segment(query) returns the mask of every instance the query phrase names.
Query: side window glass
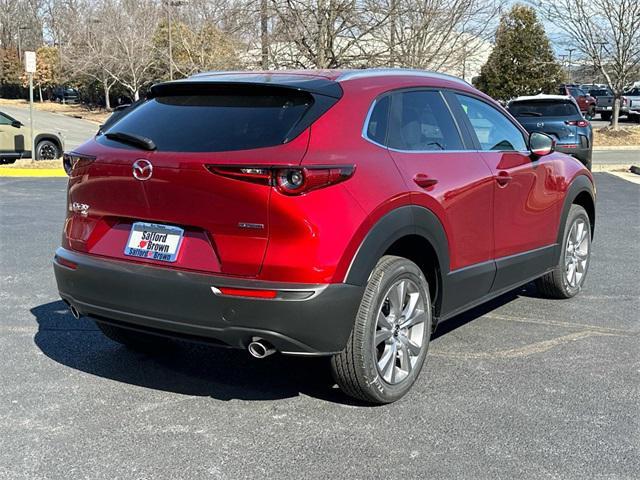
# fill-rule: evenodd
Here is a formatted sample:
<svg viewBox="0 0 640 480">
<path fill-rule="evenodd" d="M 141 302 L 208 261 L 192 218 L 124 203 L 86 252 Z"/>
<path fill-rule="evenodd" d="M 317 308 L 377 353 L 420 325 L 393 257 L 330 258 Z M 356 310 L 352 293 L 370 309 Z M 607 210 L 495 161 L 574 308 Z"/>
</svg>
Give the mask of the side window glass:
<svg viewBox="0 0 640 480">
<path fill-rule="evenodd" d="M 387 95 L 377 101 L 376 102 L 368 121 L 366 133 L 367 138 L 381 145 L 385 145 L 387 131 L 389 107 L 390 103 L 390 95 Z"/>
<path fill-rule="evenodd" d="M 0 125 L 11 125 L 12 123 L 12 121 L 8 118 L 1 114 L 0 115 Z"/>
<path fill-rule="evenodd" d="M 412 151 L 433 151 L 460 150 L 464 149 L 459 133 L 451 114 L 440 93 L 435 91 L 409 91 L 396 94 L 390 117 L 388 146 L 399 150 Z"/>
<path fill-rule="evenodd" d="M 456 94 L 457 97 L 472 126 L 482 150 L 515 151 L 527 151 L 527 146 L 524 137 L 520 130 L 506 117 L 496 109 L 481 101 L 471 97 Z"/>
</svg>

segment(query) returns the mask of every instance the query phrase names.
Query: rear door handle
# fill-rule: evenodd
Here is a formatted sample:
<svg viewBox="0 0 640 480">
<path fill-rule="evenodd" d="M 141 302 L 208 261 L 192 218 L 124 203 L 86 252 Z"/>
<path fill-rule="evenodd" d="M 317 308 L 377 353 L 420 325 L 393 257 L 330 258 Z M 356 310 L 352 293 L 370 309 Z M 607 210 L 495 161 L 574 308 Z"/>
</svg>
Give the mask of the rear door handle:
<svg viewBox="0 0 640 480">
<path fill-rule="evenodd" d="M 507 185 L 512 179 L 512 177 L 505 171 L 500 171 L 496 177 L 495 177 L 497 182 L 499 186 L 503 187 Z"/>
<path fill-rule="evenodd" d="M 436 185 L 438 182 L 438 180 L 433 178 L 428 177 L 428 175 L 422 173 L 418 173 L 413 177 L 413 181 L 419 186 L 423 188 L 427 188 Z"/>
</svg>

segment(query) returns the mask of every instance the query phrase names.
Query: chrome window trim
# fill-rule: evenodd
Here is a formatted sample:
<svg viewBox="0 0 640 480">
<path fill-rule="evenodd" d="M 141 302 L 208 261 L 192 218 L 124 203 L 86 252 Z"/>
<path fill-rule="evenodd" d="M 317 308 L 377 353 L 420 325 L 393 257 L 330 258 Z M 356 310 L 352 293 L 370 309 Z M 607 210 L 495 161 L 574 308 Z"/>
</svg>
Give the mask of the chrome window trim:
<svg viewBox="0 0 640 480">
<path fill-rule="evenodd" d="M 419 86 L 417 87 L 401 88 L 384 92 L 376 97 L 371 104 L 368 111 L 361 131 L 361 135 L 364 140 L 372 144 L 389 151 L 406 154 L 447 154 L 452 153 L 456 154 L 463 153 L 519 153 L 524 155 L 531 156 L 532 152 L 529 150 L 486 150 L 478 149 L 456 150 L 405 150 L 393 148 L 379 143 L 371 139 L 367 135 L 368 125 L 373 111 L 379 99 L 397 92 L 414 90 L 430 89 L 434 91 L 438 91 L 442 97 L 455 123 L 462 141 L 463 140 L 461 132 L 459 131 L 460 127 L 455 116 L 451 111 L 448 103 L 444 97 L 441 90 L 436 87 L 423 87 Z M 503 113 L 497 109 L 481 99 L 472 95 L 467 95 L 478 100 L 500 113 Z M 518 128 L 507 116 L 504 117 L 522 133 L 522 129 Z M 525 136 L 525 145 L 529 144 Z M 453 91 L 454 95 L 459 92 Z"/>
<path fill-rule="evenodd" d="M 369 138 L 367 134 L 368 127 L 371 115 L 379 99 L 389 96 L 395 93 L 401 93 L 407 91 L 432 91 L 438 93 L 444 102 L 457 130 L 461 143 L 464 144 L 464 140 L 455 116 L 451 111 L 446 99 L 443 95 L 441 90 L 436 87 L 428 87 L 418 86 L 416 87 L 402 88 L 385 92 L 377 96 L 373 101 L 369 108 L 361 133 L 362 138 L 371 143 L 387 150 L 402 153 L 414 153 L 419 154 L 432 153 L 457 153 L 474 152 L 475 150 L 425 150 L 404 150 L 391 147 L 379 143 Z"/>
</svg>

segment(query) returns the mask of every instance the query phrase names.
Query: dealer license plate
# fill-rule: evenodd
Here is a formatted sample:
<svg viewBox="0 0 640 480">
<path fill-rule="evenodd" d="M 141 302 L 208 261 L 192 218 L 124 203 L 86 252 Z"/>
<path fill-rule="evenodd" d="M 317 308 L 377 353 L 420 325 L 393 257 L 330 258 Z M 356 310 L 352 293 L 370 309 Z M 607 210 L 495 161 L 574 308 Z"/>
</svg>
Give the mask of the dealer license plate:
<svg viewBox="0 0 640 480">
<path fill-rule="evenodd" d="M 168 262 L 175 262 L 179 251 L 183 236 L 184 230 L 178 227 L 165 225 L 142 222 L 137 222 L 132 225 L 130 235 L 124 251 L 125 255 Z"/>
</svg>

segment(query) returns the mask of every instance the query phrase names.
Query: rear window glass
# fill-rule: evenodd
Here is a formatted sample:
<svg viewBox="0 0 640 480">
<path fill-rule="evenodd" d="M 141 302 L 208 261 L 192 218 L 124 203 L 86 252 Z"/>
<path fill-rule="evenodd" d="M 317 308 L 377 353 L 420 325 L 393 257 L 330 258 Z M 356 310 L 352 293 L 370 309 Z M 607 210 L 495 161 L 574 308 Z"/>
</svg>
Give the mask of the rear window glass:
<svg viewBox="0 0 640 480">
<path fill-rule="evenodd" d="M 454 121 L 440 93 L 433 91 L 409 91 L 396 94 L 390 120 L 388 140 L 388 147 L 408 151 L 426 151 L 463 150 L 463 145 Z"/>
<path fill-rule="evenodd" d="M 201 152 L 214 152 L 251 149 L 278 145 L 285 141 L 289 133 L 313 103 L 313 97 L 308 93 L 278 88 L 226 89 L 218 93 L 191 95 L 161 96 L 152 99 L 134 109 L 110 126 L 105 132 L 121 132 L 145 137 L 152 140 L 160 151 Z M 126 147 L 100 136 L 101 140 L 120 147 Z"/>
<path fill-rule="evenodd" d="M 613 95 L 611 91 L 607 89 L 593 89 L 588 91 L 591 96 L 597 97 L 602 96 L 611 96 Z"/>
<path fill-rule="evenodd" d="M 511 114 L 515 116 L 542 116 L 547 117 L 560 116 L 558 117 L 578 115 L 578 110 L 574 104 L 569 102 L 558 102 L 532 101 L 530 102 L 524 101 L 516 102 L 509 105 L 508 109 Z"/>
</svg>

